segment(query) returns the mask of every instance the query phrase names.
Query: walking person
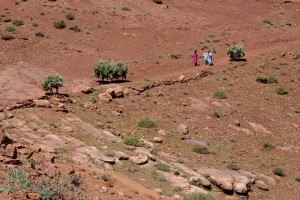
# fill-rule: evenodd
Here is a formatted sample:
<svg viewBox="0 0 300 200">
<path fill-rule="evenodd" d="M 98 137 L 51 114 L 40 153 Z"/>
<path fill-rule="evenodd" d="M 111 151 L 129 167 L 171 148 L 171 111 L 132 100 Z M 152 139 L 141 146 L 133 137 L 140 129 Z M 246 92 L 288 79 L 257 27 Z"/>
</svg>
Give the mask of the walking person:
<svg viewBox="0 0 300 200">
<path fill-rule="evenodd" d="M 204 64 L 207 65 L 208 63 L 208 59 L 207 61 L 208 57 L 208 53 L 207 52 L 203 52 L 203 54 Z"/>
<path fill-rule="evenodd" d="M 193 60 L 194 66 L 198 66 L 198 57 L 197 50 L 194 51 Z"/>
<path fill-rule="evenodd" d="M 213 64 L 213 56 L 211 51 L 209 50 L 207 54 L 208 54 L 208 63 L 211 67 Z"/>
</svg>

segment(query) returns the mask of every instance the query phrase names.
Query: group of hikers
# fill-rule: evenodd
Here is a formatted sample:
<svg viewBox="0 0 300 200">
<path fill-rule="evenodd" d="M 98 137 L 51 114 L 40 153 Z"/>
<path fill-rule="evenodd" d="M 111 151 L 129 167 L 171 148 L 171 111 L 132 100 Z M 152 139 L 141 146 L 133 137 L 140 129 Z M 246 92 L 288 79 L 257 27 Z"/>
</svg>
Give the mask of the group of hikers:
<svg viewBox="0 0 300 200">
<path fill-rule="evenodd" d="M 203 55 L 203 62 L 205 65 L 209 65 L 212 66 L 213 64 L 212 52 L 209 49 L 206 53 L 204 50 Z M 198 66 L 198 51 L 196 50 L 194 51 L 193 60 L 194 66 Z"/>
</svg>

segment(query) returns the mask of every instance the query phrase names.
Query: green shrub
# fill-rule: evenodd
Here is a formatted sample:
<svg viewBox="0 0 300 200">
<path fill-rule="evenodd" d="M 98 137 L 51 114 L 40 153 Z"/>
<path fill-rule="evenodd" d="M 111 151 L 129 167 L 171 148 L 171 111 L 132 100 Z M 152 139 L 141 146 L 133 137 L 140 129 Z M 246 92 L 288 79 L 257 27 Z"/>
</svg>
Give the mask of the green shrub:
<svg viewBox="0 0 300 200">
<path fill-rule="evenodd" d="M 264 142 L 263 147 L 264 149 L 269 151 L 275 148 L 273 145 L 268 142 Z"/>
<path fill-rule="evenodd" d="M 56 89 L 56 93 L 58 93 L 58 88 L 62 86 L 64 81 L 61 75 L 57 74 L 54 74 L 49 76 L 44 80 L 43 84 L 43 88 L 46 92 L 51 91 L 49 92 L 53 93 L 53 89 Z"/>
<path fill-rule="evenodd" d="M 227 168 L 231 170 L 240 170 L 240 168 L 236 162 L 232 161 L 228 163 Z"/>
<path fill-rule="evenodd" d="M 275 175 L 282 176 L 282 177 L 286 175 L 285 174 L 282 168 L 279 167 L 275 167 L 272 171 Z"/>
<path fill-rule="evenodd" d="M 44 33 L 42 32 L 37 32 L 36 31 L 35 36 L 40 37 L 44 37 Z"/>
<path fill-rule="evenodd" d="M 66 25 L 64 21 L 63 20 L 59 20 L 59 21 L 54 22 L 54 24 L 53 24 L 55 28 L 59 29 L 63 29 L 66 28 Z"/>
<path fill-rule="evenodd" d="M 10 32 L 14 32 L 15 30 L 16 29 L 12 26 L 6 26 L 5 31 Z"/>
<path fill-rule="evenodd" d="M 39 26 L 38 23 L 34 22 L 32 24 L 33 27 L 38 27 Z"/>
<path fill-rule="evenodd" d="M 197 193 L 193 193 L 191 194 L 190 194 L 186 196 L 183 197 L 183 200 L 215 200 L 215 199 L 211 194 Z"/>
<path fill-rule="evenodd" d="M 69 20 L 74 20 L 75 19 L 75 15 L 72 13 L 68 13 L 64 16 Z"/>
<path fill-rule="evenodd" d="M 24 25 L 24 22 L 22 20 L 18 19 L 14 19 L 12 22 L 13 25 L 18 26 Z"/>
<path fill-rule="evenodd" d="M 161 176 L 154 170 L 151 171 L 151 176 L 154 180 L 162 182 L 167 182 L 167 179 Z"/>
<path fill-rule="evenodd" d="M 131 11 L 131 9 L 125 6 L 123 8 L 122 6 L 122 11 Z"/>
<path fill-rule="evenodd" d="M 154 167 L 158 170 L 165 172 L 170 172 L 170 167 L 167 165 L 163 163 L 159 162 L 155 164 Z"/>
<path fill-rule="evenodd" d="M 153 119 L 147 118 L 143 118 L 145 119 L 141 119 L 138 123 L 138 126 L 144 128 L 153 128 L 157 127 L 157 122 L 152 120 Z"/>
<path fill-rule="evenodd" d="M 99 61 L 96 65 L 94 69 L 94 74 L 97 78 L 101 78 L 103 82 L 105 78 L 106 80 L 110 79 L 111 81 L 115 80 L 119 80 L 121 78 L 122 80 L 126 80 L 126 77 L 128 70 L 127 66 L 123 63 L 121 62 L 107 61 L 103 60 L 105 61 Z"/>
<path fill-rule="evenodd" d="M 124 144 L 132 146 L 139 147 L 144 146 L 144 144 L 141 140 L 134 136 L 128 136 L 126 137 L 125 137 L 123 141 L 124 143 Z"/>
<path fill-rule="evenodd" d="M 276 93 L 280 95 L 283 95 L 288 94 L 288 90 L 283 87 L 280 87 L 276 88 Z"/>
<path fill-rule="evenodd" d="M 236 60 L 241 58 L 245 56 L 245 54 L 243 46 L 240 44 L 236 44 L 238 45 L 234 45 L 228 48 L 227 53 L 232 60 Z"/>
<path fill-rule="evenodd" d="M 14 38 L 14 36 L 10 35 L 1 35 L 1 39 L 7 41 L 15 39 Z"/>
<path fill-rule="evenodd" d="M 171 54 L 170 58 L 171 57 L 173 59 L 178 59 L 182 56 L 179 54 Z"/>
<path fill-rule="evenodd" d="M 271 20 L 267 19 L 263 19 L 263 23 L 268 25 L 269 26 L 274 26 L 274 24 Z"/>
<path fill-rule="evenodd" d="M 3 19 L 3 22 L 11 22 L 11 19 L 10 18 L 7 18 Z"/>
<path fill-rule="evenodd" d="M 277 79 L 275 77 L 271 76 L 267 77 L 258 77 L 256 80 L 256 82 L 263 83 L 263 84 L 267 84 L 278 83 Z"/>
<path fill-rule="evenodd" d="M 216 91 L 217 92 L 214 92 L 213 96 L 215 97 L 213 98 L 220 99 L 227 99 L 227 94 L 223 91 Z"/>
<path fill-rule="evenodd" d="M 193 147 L 192 151 L 199 154 L 210 154 L 211 153 L 209 149 L 206 147 L 204 147 L 200 145 L 197 145 L 193 146 Z"/>
<path fill-rule="evenodd" d="M 74 25 L 70 27 L 69 30 L 73 30 L 75 32 L 80 32 L 81 31 L 79 27 L 76 25 Z"/>
<path fill-rule="evenodd" d="M 18 184 L 19 187 L 23 190 L 25 190 L 29 188 L 30 186 L 30 175 L 24 172 L 17 169 L 11 169 L 8 171 L 10 176 L 9 181 L 10 183 L 14 183 L 14 182 Z"/>
</svg>

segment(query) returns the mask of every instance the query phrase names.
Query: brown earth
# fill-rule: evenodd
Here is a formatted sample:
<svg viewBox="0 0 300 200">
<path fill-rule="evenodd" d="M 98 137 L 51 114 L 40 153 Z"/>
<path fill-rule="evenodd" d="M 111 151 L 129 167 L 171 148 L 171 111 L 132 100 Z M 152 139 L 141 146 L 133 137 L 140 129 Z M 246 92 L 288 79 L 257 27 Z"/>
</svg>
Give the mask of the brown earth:
<svg viewBox="0 0 300 200">
<path fill-rule="evenodd" d="M 237 176 L 233 170 L 226 171 L 231 162 L 236 163 L 241 170 L 248 171 L 259 177 L 266 175 L 272 183 L 268 183 L 269 191 L 260 190 L 253 184 L 247 195 L 233 194 L 238 199 L 300 199 L 300 184 L 294 178 L 300 176 L 299 97 L 299 61 L 300 1 L 267 0 L 263 1 L 243 0 L 218 0 L 164 1 L 162 5 L 155 4 L 151 0 L 135 1 L 84 0 L 80 1 L 60 0 L 20 1 L 2 0 L 0 7 L 0 19 L 1 36 L 13 35 L 15 39 L 8 41 L 0 40 L 0 126 L 13 141 L 25 145 L 27 149 L 41 148 L 46 158 L 32 158 L 37 162 L 44 163 L 57 171 L 58 177 L 42 174 L 35 176 L 37 172 L 28 166 L 29 158 L 16 168 L 32 175 L 31 185 L 45 178 L 57 183 L 62 179 L 68 178 L 73 168 L 76 176 L 80 177 L 79 196 L 74 190 L 74 184 L 68 187 L 72 194 L 64 199 L 79 199 L 80 194 L 85 199 L 171 199 L 192 191 L 193 187 L 185 189 L 187 179 L 196 174 L 228 174 Z M 181 172 L 179 177 L 155 171 L 155 163 L 150 156 L 147 164 L 139 166 L 112 155 L 114 151 L 123 151 L 130 157 L 139 154 L 121 142 L 130 134 L 145 139 L 147 149 L 157 151 L 156 159 Z M 93 69 L 97 61 L 107 59 L 123 61 L 129 67 L 128 82 L 102 85 L 93 76 Z M 132 91 L 123 98 L 114 99 L 111 103 L 104 103 L 96 97 L 110 87 L 140 88 L 145 85 L 167 80 L 177 80 L 179 76 L 192 77 L 202 71 L 210 72 L 207 77 L 171 85 L 164 84 L 136 95 L 137 91 Z M 66 82 L 60 92 L 71 96 L 45 97 L 43 101 L 23 101 L 30 99 L 38 99 L 44 95 L 40 84 L 46 76 L 55 72 L 62 74 Z M 0 196 L 18 199 L 26 198 L 26 189 L 37 195 L 36 187 L 28 187 L 23 191 L 17 183 L 7 188 L 6 182 L 12 178 L 9 164 L 3 163 L 0 168 L 1 180 L 0 187 L 3 191 Z M 202 55 L 202 48 L 214 51 L 214 67 L 203 66 L 193 67 L 191 55 L 196 48 Z M 230 62 L 226 53 L 228 46 L 239 42 L 245 46 L 247 62 Z M 189 139 L 207 143 L 210 154 L 196 154 L 189 143 Z M 138 121 L 146 117 L 159 121 L 156 128 L 142 128 L 137 125 Z M 255 81 L 258 76 L 275 76 L 279 83 L 266 85 Z M 4 19 L 22 19 L 25 25 L 15 26 L 15 32 L 8 32 L 4 29 L 11 24 Z M 209 191 L 219 199 L 230 198 L 214 185 Z M 68 27 L 60 30 L 53 27 L 53 22 L 64 19 Z M 178 124 L 186 124 L 190 130 L 186 136 L 177 132 Z M 283 167 L 286 177 L 275 176 L 271 170 L 276 167 Z M 226 91 L 227 99 L 214 99 L 213 93 L 219 90 Z M 278 95 L 275 91 L 280 85 L 290 92 L 286 95 Z M 95 93 L 81 94 L 82 87 L 95 87 Z M 64 17 L 69 11 L 75 14 L 75 20 L 69 20 Z M 163 137 L 163 143 L 152 143 L 155 136 Z M 80 32 L 69 30 L 71 25 L 78 25 Z M 172 53 L 181 55 L 179 59 L 171 59 Z M 44 37 L 34 36 L 38 32 L 44 32 Z M 49 154 L 58 158 L 52 162 L 49 158 Z M 0 148 L 7 149 L 6 143 Z M 123 11 L 125 6 L 131 11 Z M 13 189 L 20 190 L 17 195 Z M 166 135 L 161 136 L 161 129 Z M 114 161 L 115 165 L 107 164 Z M 34 28 L 33 23 L 39 24 Z"/>
</svg>

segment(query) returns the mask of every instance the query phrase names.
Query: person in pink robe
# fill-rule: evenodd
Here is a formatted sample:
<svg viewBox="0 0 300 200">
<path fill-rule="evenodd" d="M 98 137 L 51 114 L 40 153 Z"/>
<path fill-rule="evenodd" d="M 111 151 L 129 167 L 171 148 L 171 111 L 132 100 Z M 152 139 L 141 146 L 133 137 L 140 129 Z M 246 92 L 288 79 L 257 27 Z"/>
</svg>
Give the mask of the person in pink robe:
<svg viewBox="0 0 300 200">
<path fill-rule="evenodd" d="M 194 51 L 193 60 L 194 66 L 198 66 L 198 57 L 197 50 Z"/>
</svg>

